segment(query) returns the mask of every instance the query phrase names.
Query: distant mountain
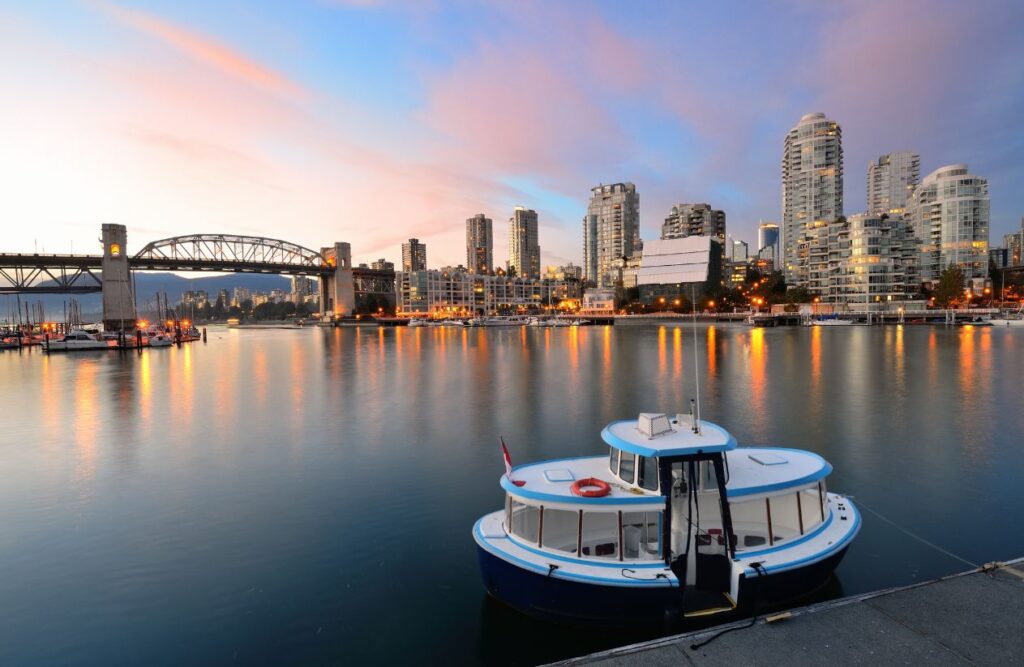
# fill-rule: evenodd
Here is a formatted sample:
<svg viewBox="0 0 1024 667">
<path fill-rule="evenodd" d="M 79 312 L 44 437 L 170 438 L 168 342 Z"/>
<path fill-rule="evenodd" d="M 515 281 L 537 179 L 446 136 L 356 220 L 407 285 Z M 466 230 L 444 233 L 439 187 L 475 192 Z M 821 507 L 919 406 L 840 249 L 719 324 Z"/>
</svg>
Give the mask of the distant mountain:
<svg viewBox="0 0 1024 667">
<path fill-rule="evenodd" d="M 182 293 L 187 291 L 206 290 L 213 300 L 220 289 L 227 289 L 230 295 L 236 287 L 265 292 L 275 289 L 290 291 L 292 281 L 288 277 L 271 274 L 255 274 L 243 273 L 186 278 L 173 273 L 162 273 L 136 272 L 135 277 L 136 303 L 140 309 L 148 309 L 155 304 L 157 292 L 166 294 L 172 306 L 181 300 Z M 96 293 L 72 295 L 58 294 L 36 295 L 21 295 L 21 302 L 30 304 L 33 309 L 37 302 L 42 302 L 47 321 L 63 319 L 64 306 L 72 298 L 76 299 L 85 317 L 90 319 L 101 314 L 102 310 L 101 294 Z M 16 296 L 10 295 L 0 298 L 0 320 L 7 319 L 15 307 Z"/>
</svg>

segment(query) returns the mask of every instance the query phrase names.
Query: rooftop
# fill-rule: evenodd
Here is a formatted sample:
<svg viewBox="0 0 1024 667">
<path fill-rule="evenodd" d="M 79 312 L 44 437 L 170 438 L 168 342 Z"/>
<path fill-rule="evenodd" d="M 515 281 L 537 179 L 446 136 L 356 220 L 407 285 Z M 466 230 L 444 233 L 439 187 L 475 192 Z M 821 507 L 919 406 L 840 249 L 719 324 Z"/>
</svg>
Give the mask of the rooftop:
<svg viewBox="0 0 1024 667">
<path fill-rule="evenodd" d="M 690 417 L 684 414 L 671 419 L 662 414 L 642 413 L 638 420 L 627 420 L 612 422 L 601 433 L 602 439 L 609 445 L 621 450 L 645 456 L 679 456 L 692 454 L 727 451 L 737 447 L 736 439 L 724 429 L 714 424 L 703 420 L 699 421 L 700 433 L 694 433 L 690 424 Z"/>
</svg>

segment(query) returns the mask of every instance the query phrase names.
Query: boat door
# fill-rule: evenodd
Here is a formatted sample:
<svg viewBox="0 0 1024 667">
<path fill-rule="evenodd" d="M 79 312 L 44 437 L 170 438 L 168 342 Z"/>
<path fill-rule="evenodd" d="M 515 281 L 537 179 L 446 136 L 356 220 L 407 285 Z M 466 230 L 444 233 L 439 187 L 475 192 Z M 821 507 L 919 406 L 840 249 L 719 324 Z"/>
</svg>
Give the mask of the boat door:
<svg viewBox="0 0 1024 667">
<path fill-rule="evenodd" d="M 728 515 L 723 519 L 721 491 L 725 484 L 719 485 L 718 477 L 723 473 L 719 455 L 717 465 L 714 459 L 693 457 L 673 462 L 670 469 L 671 489 L 671 524 L 670 545 L 672 557 L 671 568 L 676 575 L 688 588 L 715 593 L 729 593 L 731 569 L 727 531 Z"/>
<path fill-rule="evenodd" d="M 721 494 L 724 489 L 724 484 L 720 486 L 717 480 L 722 470 L 721 464 L 712 459 L 695 461 L 691 463 L 695 481 L 691 486 L 695 489 L 695 508 L 692 527 L 694 542 L 696 573 L 694 584 L 700 590 L 724 594 L 730 590 L 731 566 L 728 550 L 728 515 L 723 516 L 723 506 Z M 721 457 L 717 454 L 716 458 L 720 461 Z"/>
</svg>

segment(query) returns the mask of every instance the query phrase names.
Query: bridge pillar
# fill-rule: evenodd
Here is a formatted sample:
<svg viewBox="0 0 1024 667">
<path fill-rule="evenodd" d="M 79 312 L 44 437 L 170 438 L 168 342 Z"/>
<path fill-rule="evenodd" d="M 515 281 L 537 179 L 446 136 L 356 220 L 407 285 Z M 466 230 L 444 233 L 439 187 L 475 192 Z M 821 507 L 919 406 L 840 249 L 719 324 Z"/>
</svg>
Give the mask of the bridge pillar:
<svg viewBox="0 0 1024 667">
<path fill-rule="evenodd" d="M 333 274 L 321 276 L 319 283 L 320 289 L 320 312 L 322 317 L 329 315 L 336 319 L 351 316 L 355 307 L 355 294 L 353 274 L 351 260 L 351 249 L 349 243 L 339 242 L 332 247 L 321 247 L 321 254 L 329 264 L 335 267 Z"/>
<path fill-rule="evenodd" d="M 110 331 L 134 328 L 136 321 L 135 305 L 126 245 L 126 226 L 117 224 L 102 224 L 102 232 L 103 254 L 102 259 L 102 296 L 104 329 Z"/>
</svg>

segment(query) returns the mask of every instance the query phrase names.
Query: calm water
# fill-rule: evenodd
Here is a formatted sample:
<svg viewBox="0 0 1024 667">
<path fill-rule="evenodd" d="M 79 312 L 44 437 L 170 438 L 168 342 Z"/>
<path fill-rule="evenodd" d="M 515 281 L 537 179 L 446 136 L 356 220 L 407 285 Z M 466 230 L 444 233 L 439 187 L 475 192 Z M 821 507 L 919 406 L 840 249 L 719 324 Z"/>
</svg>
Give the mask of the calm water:
<svg viewBox="0 0 1024 667">
<path fill-rule="evenodd" d="M 0 353 L 0 664 L 339 664 L 420 662 L 424 664 L 533 663 L 604 648 L 641 637 L 555 628 L 526 620 L 485 599 L 470 528 L 477 517 L 502 506 L 498 434 L 505 435 L 515 462 L 603 452 L 598 433 L 604 423 L 645 411 L 682 411 L 693 394 L 693 339 L 688 327 L 624 325 L 566 330 L 347 329 L 329 330 L 211 330 L 209 343 L 142 352 L 43 356 L 38 351 Z M 730 326 L 698 329 L 704 416 L 729 428 L 742 444 L 775 444 L 817 450 L 836 466 L 828 488 L 844 493 L 960 557 L 978 563 L 1024 555 L 1019 508 L 1024 505 L 1024 393 L 1024 332 L 998 329 L 910 327 L 764 330 Z M 851 594 L 968 569 L 865 511 L 865 526 L 827 595 Z"/>
</svg>

